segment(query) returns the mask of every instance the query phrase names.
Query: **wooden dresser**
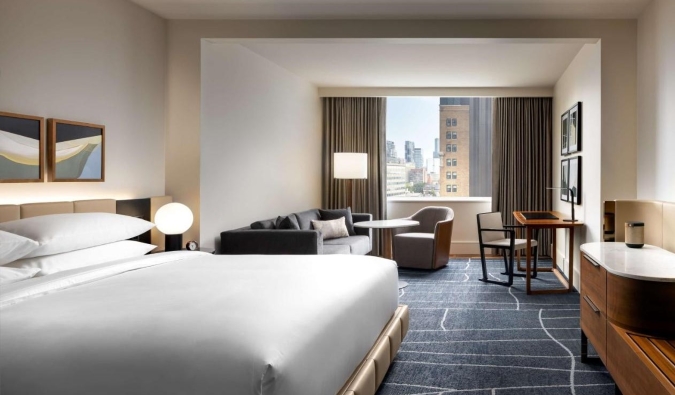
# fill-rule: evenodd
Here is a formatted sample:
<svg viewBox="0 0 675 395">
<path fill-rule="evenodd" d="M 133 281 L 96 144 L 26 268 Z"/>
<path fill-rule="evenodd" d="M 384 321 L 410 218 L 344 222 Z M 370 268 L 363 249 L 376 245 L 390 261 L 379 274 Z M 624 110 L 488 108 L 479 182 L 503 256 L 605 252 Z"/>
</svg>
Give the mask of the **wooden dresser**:
<svg viewBox="0 0 675 395">
<path fill-rule="evenodd" d="M 625 243 L 589 243 L 581 246 L 581 297 L 582 363 L 587 360 L 587 344 L 589 340 L 615 381 L 619 390 L 626 395 L 675 395 L 675 254 L 647 244 L 641 249 L 633 249 L 626 247 Z"/>
</svg>

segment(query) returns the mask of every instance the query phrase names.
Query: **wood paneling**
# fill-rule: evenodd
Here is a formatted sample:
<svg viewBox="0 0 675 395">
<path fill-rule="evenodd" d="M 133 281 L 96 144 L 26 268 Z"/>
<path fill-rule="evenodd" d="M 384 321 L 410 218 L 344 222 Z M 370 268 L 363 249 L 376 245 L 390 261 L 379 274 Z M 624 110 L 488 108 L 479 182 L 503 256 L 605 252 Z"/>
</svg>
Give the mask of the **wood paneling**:
<svg viewBox="0 0 675 395">
<path fill-rule="evenodd" d="M 675 288 L 675 284 L 670 282 L 658 282 L 638 280 L 617 276 L 609 273 L 607 277 L 607 317 L 611 322 L 627 329 L 646 334 L 675 338 Z"/>
</svg>

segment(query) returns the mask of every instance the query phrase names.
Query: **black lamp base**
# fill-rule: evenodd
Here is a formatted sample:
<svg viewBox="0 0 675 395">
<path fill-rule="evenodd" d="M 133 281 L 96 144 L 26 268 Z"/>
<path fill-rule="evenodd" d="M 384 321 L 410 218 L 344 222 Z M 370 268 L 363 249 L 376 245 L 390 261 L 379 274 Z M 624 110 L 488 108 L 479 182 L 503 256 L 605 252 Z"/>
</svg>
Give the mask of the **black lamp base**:
<svg viewBox="0 0 675 395">
<path fill-rule="evenodd" d="M 182 241 L 183 241 L 182 234 L 178 234 L 172 235 L 166 234 L 165 237 L 165 251 L 177 251 L 182 249 L 183 248 Z"/>
<path fill-rule="evenodd" d="M 578 222 L 578 220 L 576 219 L 563 219 L 563 222 Z"/>
</svg>

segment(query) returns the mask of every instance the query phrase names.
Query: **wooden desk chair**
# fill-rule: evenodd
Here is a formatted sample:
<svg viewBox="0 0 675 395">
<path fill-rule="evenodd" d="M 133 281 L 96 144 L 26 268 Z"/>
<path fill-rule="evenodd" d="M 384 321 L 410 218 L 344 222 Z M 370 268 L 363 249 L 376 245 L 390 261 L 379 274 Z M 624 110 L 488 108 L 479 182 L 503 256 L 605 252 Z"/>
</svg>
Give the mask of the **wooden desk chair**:
<svg viewBox="0 0 675 395">
<path fill-rule="evenodd" d="M 514 259 L 515 251 L 525 249 L 527 245 L 527 239 L 515 239 L 515 229 L 524 227 L 519 225 L 503 225 L 501 212 L 492 212 L 477 214 L 477 220 L 479 240 L 483 277 L 480 281 L 501 285 L 512 286 L 514 276 L 524 277 L 524 274 L 514 274 Z M 508 281 L 489 280 L 488 278 L 484 248 L 491 248 L 501 250 L 503 255 L 505 267 L 505 271 L 500 274 L 508 275 Z M 538 260 L 538 244 L 536 240 L 531 240 L 531 244 L 534 250 L 534 260 L 533 277 L 536 277 L 536 273 Z M 537 238 L 537 233 L 535 230 L 535 239 Z M 507 251 L 509 251 L 509 258 L 507 258 Z"/>
</svg>

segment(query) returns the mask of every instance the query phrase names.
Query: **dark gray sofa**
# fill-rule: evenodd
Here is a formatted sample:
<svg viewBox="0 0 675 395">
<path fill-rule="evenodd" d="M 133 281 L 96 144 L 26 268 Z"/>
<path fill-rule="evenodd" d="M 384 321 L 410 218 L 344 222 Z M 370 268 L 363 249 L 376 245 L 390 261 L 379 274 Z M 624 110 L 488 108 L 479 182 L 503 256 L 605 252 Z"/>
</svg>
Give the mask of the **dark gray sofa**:
<svg viewBox="0 0 675 395">
<path fill-rule="evenodd" d="M 272 229 L 275 219 L 258 221 L 270 229 L 251 229 L 250 226 L 233 230 L 221 232 L 220 254 L 259 254 L 282 255 L 310 255 L 333 254 L 348 254 L 367 255 L 372 249 L 372 230 L 364 228 L 354 228 L 356 235 L 342 238 L 323 240 L 320 232 L 312 228 L 311 220 L 321 220 L 318 208 L 291 214 L 296 220 L 301 230 L 279 229 Z M 372 214 L 352 213 L 353 223 L 372 220 Z"/>
</svg>

